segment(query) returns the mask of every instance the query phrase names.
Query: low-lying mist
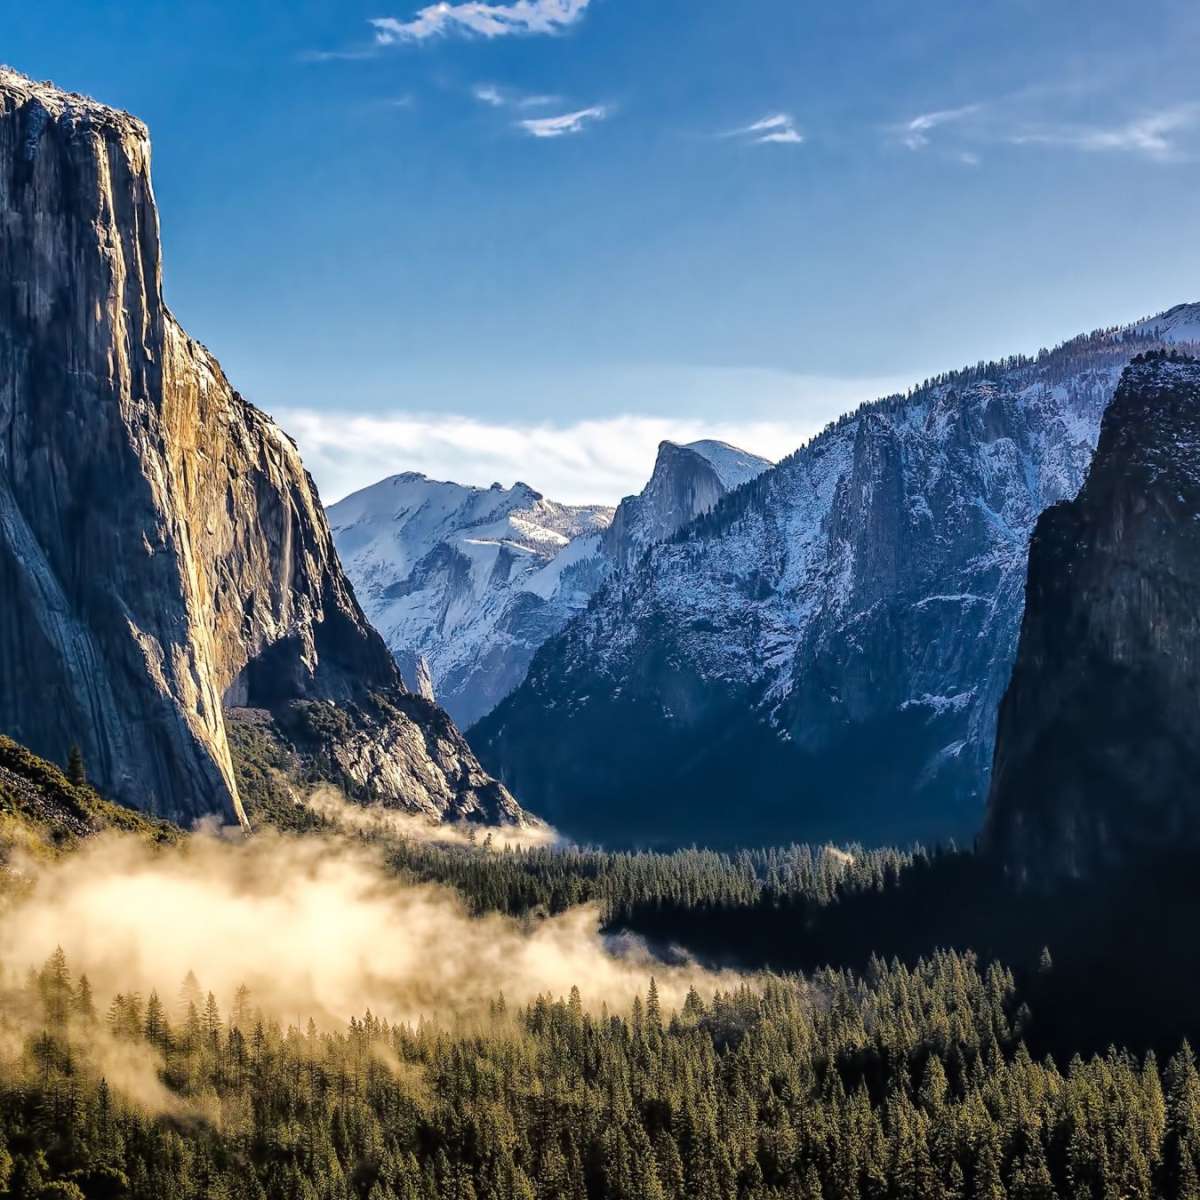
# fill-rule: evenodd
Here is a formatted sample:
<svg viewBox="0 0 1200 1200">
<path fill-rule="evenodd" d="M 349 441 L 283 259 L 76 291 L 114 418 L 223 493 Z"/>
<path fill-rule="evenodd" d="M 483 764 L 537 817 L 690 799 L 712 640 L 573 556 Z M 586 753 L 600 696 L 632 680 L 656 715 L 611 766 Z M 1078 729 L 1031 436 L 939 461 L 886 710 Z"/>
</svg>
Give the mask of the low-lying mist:
<svg viewBox="0 0 1200 1200">
<path fill-rule="evenodd" d="M 556 830 L 542 822 L 514 825 L 485 826 L 466 822 L 454 823 L 436 822 L 424 817 L 379 805 L 364 805 L 349 802 L 342 792 L 331 786 L 322 785 L 313 789 L 304 800 L 307 807 L 330 825 L 342 831 L 395 838 L 425 844 L 470 847 L 486 850 L 533 849 L 563 844 L 563 840 Z"/>
<path fill-rule="evenodd" d="M 601 934 L 598 909 L 585 906 L 554 917 L 518 919 L 496 914 L 471 917 L 456 893 L 442 886 L 404 884 L 372 847 L 334 836 L 285 837 L 268 831 L 243 840 L 198 835 L 172 847 L 153 847 L 131 836 L 106 834 L 50 864 L 28 860 L 13 865 L 26 879 L 0 915 L 0 960 L 10 969 L 36 968 L 60 945 L 74 973 L 86 973 L 100 1001 L 121 991 L 174 997 L 189 970 L 226 1008 L 239 985 L 248 986 L 255 1007 L 284 1024 L 314 1020 L 331 1028 L 368 1009 L 388 1021 L 453 1020 L 485 1014 L 498 995 L 517 1005 L 547 994 L 559 998 L 578 985 L 586 1006 L 624 1008 L 655 978 L 665 1009 L 681 1004 L 691 986 L 708 991 L 736 980 L 693 965 L 663 964 L 634 939 L 608 940 Z"/>
</svg>

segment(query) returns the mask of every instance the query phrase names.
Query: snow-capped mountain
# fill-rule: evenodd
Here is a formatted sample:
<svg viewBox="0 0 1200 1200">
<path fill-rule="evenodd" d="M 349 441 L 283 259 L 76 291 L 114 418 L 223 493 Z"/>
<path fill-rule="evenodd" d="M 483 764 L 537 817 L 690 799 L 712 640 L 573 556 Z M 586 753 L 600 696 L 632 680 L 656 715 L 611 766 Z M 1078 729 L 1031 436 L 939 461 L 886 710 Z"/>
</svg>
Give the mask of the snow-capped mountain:
<svg viewBox="0 0 1200 1200">
<path fill-rule="evenodd" d="M 649 482 L 640 494 L 623 499 L 603 542 L 603 551 L 607 560 L 621 570 L 637 561 L 648 547 L 669 537 L 695 517 L 711 510 L 723 496 L 753 479 L 771 465 L 769 461 L 720 441 L 704 440 L 682 445 L 667 441 L 660 443 L 655 467 Z"/>
<path fill-rule="evenodd" d="M 1029 534 L 1042 509 L 1077 492 L 1092 456 L 1101 418 L 1125 362 L 1157 340 L 1190 342 L 1200 331 L 1200 306 L 1183 306 L 1136 326 L 1083 336 L 1032 359 L 1014 358 L 957 372 L 856 410 L 609 581 L 584 613 L 538 653 L 524 684 L 471 732 L 481 758 L 531 805 L 573 836 L 630 841 L 747 841 L 788 837 L 882 840 L 973 835 L 982 817 L 998 702 L 1009 677 L 1021 615 Z"/>
<path fill-rule="evenodd" d="M 771 464 L 719 441 L 680 446 L 664 441 L 649 485 L 639 496 L 625 499 L 616 511 L 602 505 L 570 506 L 551 501 L 523 483 L 486 489 L 433 480 L 412 472 L 390 477 L 331 506 L 328 513 L 338 551 L 363 607 L 392 650 L 411 688 L 435 695 L 461 725 L 476 721 L 521 682 L 536 649 L 581 610 L 612 569 L 713 506 L 721 497 Z"/>
<path fill-rule="evenodd" d="M 411 688 L 429 688 L 462 725 L 478 718 L 521 681 L 534 649 L 585 604 L 600 580 L 595 568 L 601 535 L 612 520 L 613 510 L 602 506 L 573 507 L 549 501 L 522 482 L 505 489 L 498 484 L 486 489 L 432 480 L 418 473 L 404 473 L 381 481 L 331 506 L 328 513 L 338 552 L 368 616 L 393 651 Z"/>
</svg>

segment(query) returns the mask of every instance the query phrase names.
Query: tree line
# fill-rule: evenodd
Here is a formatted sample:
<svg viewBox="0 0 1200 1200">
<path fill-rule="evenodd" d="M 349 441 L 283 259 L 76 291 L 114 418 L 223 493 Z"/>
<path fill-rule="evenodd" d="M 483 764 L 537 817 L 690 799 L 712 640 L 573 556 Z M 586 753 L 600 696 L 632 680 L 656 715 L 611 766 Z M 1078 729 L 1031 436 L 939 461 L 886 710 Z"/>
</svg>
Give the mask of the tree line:
<svg viewBox="0 0 1200 1200">
<path fill-rule="evenodd" d="M 1164 1065 L 1114 1049 L 1084 1061 L 1033 1060 L 1020 1037 L 1027 1017 L 1010 971 L 946 951 L 908 966 L 875 958 L 863 974 L 831 969 L 706 997 L 692 991 L 677 1012 L 665 1012 L 653 980 L 628 1014 L 589 1009 L 577 990 L 510 1011 L 499 996 L 483 1024 L 393 1024 L 370 1012 L 333 1031 L 282 1025 L 260 1012 L 243 989 L 225 1010 L 190 977 L 176 999 L 118 994 L 101 1011 L 86 979 L 74 979 L 61 952 L 4 994 L 5 1011 L 35 1018 L 0 1070 L 0 1194 L 18 1200 L 92 1197 L 161 1200 L 778 1200 L 1064 1200 L 1191 1197 L 1200 1194 L 1200 1074 L 1186 1044 Z M 90 1033 L 148 1056 L 170 1101 L 154 1113 L 108 1083 L 77 1047 Z"/>
</svg>

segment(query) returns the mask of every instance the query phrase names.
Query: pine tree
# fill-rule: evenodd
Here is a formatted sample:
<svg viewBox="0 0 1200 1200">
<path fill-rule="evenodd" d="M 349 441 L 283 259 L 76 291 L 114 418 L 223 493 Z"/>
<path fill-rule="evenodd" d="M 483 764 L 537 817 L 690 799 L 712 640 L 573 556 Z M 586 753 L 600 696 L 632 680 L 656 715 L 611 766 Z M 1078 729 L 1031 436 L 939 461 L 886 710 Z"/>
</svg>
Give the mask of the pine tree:
<svg viewBox="0 0 1200 1200">
<path fill-rule="evenodd" d="M 73 785 L 79 787 L 85 786 L 87 782 L 85 764 L 81 749 L 77 744 L 72 744 L 69 751 L 66 772 L 69 782 Z"/>
</svg>

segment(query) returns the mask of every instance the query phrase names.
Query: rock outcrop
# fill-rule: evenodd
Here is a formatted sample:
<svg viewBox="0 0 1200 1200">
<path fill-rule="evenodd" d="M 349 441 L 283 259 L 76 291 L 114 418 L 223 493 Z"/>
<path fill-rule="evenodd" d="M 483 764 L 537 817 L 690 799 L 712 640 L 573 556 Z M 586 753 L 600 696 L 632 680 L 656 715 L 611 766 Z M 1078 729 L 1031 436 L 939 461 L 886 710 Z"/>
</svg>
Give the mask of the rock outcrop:
<svg viewBox="0 0 1200 1200">
<path fill-rule="evenodd" d="M 433 709 L 410 710 L 393 660 L 363 615 L 339 564 L 321 506 L 292 440 L 232 388 L 214 358 L 180 328 L 163 301 L 158 217 L 151 184 L 148 130 L 134 117 L 0 69 L 0 596 L 0 729 L 60 763 L 73 743 L 81 747 L 90 775 L 107 796 L 183 822 L 212 813 L 243 820 L 225 727 L 224 703 L 280 711 L 298 703 L 323 705 L 354 729 L 356 745 L 346 753 L 346 773 L 389 802 L 461 816 L 515 817 L 519 812 L 510 796 L 487 779 L 449 722 L 428 726 Z M 458 767 L 452 781 L 423 748 L 430 736 L 447 746 Z"/>
<path fill-rule="evenodd" d="M 682 445 L 667 440 L 660 443 L 652 476 L 641 493 L 623 499 L 602 541 L 602 552 L 613 569 L 622 570 L 636 563 L 647 548 L 670 537 L 695 518 L 712 510 L 722 497 L 761 474 L 771 466 L 771 462 L 722 442 L 708 440 Z"/>
<path fill-rule="evenodd" d="M 972 839 L 983 821 L 997 709 L 1010 675 L 1021 618 L 1029 534 L 1044 507 L 1075 494 L 1091 460 L 1102 414 L 1128 359 L 1165 337 L 1191 337 L 1200 308 L 1190 306 L 1132 328 L 1085 335 L 1034 358 L 1014 358 L 959 371 L 846 415 L 796 453 L 717 503 L 712 512 L 648 548 L 628 570 L 614 575 L 581 615 L 539 651 L 523 684 L 468 735 L 485 765 L 569 836 L 610 841 L 744 843 L 785 839 L 889 841 Z"/>
<path fill-rule="evenodd" d="M 1046 884 L 1066 878 L 1087 878 L 1158 855 L 1200 848 L 1200 806 L 1194 793 L 1200 770 L 1200 363 L 1154 353 L 1128 367 L 1104 418 L 1096 455 L 1079 495 L 1042 513 L 1031 543 L 1025 611 L 1013 675 L 1000 709 L 985 844 L 1019 881 Z"/>
</svg>

